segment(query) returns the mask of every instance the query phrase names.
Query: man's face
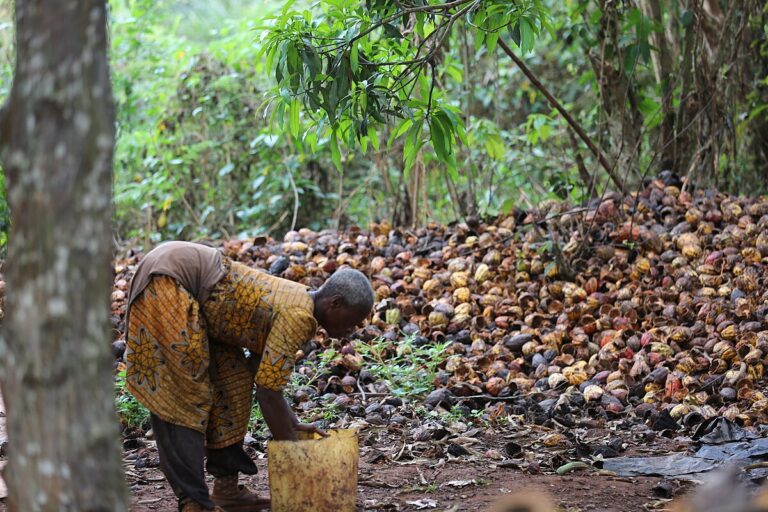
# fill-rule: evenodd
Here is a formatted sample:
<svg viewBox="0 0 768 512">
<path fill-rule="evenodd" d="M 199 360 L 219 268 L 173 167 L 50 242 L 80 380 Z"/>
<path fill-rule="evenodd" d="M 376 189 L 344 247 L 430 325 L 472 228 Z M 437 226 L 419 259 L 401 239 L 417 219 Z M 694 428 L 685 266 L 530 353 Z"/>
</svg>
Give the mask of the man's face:
<svg viewBox="0 0 768 512">
<path fill-rule="evenodd" d="M 320 317 L 322 327 L 327 331 L 330 337 L 337 338 L 342 338 L 348 336 L 362 325 L 370 312 L 356 310 L 346 305 L 341 297 L 334 297 L 321 304 L 322 311 Z"/>
</svg>

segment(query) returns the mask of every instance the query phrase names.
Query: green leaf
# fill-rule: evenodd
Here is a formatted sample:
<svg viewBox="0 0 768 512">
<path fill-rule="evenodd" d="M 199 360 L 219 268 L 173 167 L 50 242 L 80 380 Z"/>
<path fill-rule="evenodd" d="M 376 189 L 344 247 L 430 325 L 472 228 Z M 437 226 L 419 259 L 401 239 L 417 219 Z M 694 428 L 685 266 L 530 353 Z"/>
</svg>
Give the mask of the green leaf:
<svg viewBox="0 0 768 512">
<path fill-rule="evenodd" d="M 461 69 L 458 64 L 454 63 L 446 64 L 445 71 L 455 82 L 460 83 L 463 81 L 463 73 Z"/>
<path fill-rule="evenodd" d="M 438 158 L 445 163 L 449 158 L 449 154 L 447 136 L 439 121 L 433 115 L 430 125 L 430 137 L 432 145 Z"/>
<path fill-rule="evenodd" d="M 486 34 L 485 43 L 488 49 L 489 53 L 493 53 L 496 47 L 500 34 L 497 30 Z"/>
<path fill-rule="evenodd" d="M 391 148 L 393 141 L 401 136 L 409 130 L 413 125 L 413 119 L 409 118 L 404 119 L 392 133 L 388 142 L 388 148 Z"/>
<path fill-rule="evenodd" d="M 415 31 L 418 36 L 423 39 L 425 36 L 424 28 L 425 20 L 425 12 L 416 12 L 416 20 Z"/>
<path fill-rule="evenodd" d="M 643 95 L 638 103 L 638 108 L 644 117 L 644 124 L 648 129 L 652 129 L 659 125 L 662 121 L 664 116 L 660 115 L 661 104 L 650 97 Z"/>
<path fill-rule="evenodd" d="M 451 161 L 447 163 L 446 170 L 447 170 L 449 175 L 454 182 L 455 183 L 459 181 L 459 176 L 456 164 L 454 159 L 451 159 Z"/>
<path fill-rule="evenodd" d="M 291 102 L 290 109 L 290 129 L 292 134 L 294 138 L 298 138 L 300 134 L 300 115 L 301 103 L 298 98 L 294 98 Z"/>
<path fill-rule="evenodd" d="M 443 108 L 442 111 L 450 121 L 454 128 L 460 140 L 465 146 L 469 146 L 469 142 L 467 137 L 463 120 L 453 111 L 449 108 Z"/>
<path fill-rule="evenodd" d="M 766 103 L 758 106 L 751 110 L 749 115 L 748 118 L 749 121 L 759 118 L 764 112 L 768 111 L 768 103 Z"/>
<path fill-rule="evenodd" d="M 312 131 L 307 131 L 304 137 L 304 143 L 308 146 L 310 153 L 317 153 L 317 148 L 318 138 L 316 133 Z"/>
<path fill-rule="evenodd" d="M 453 147 L 455 138 L 454 127 L 444 111 L 438 110 L 432 118 L 433 124 L 437 124 L 444 135 L 444 145 L 446 150 L 445 152 L 446 156 L 443 160 L 447 161 L 453 157 Z"/>
<path fill-rule="evenodd" d="M 359 69 L 359 65 L 358 46 L 357 42 L 353 42 L 351 47 L 350 54 L 350 64 L 352 72 L 357 75 Z"/>
<path fill-rule="evenodd" d="M 295 44 L 291 42 L 288 46 L 287 51 L 287 59 L 286 61 L 287 69 L 292 78 L 300 72 L 299 67 L 299 54 Z"/>
<path fill-rule="evenodd" d="M 644 62 L 647 64 L 651 62 L 651 46 L 646 39 L 640 42 L 639 47 L 639 52 L 642 57 Z"/>
<path fill-rule="evenodd" d="M 638 8 L 634 8 L 629 10 L 627 17 L 628 22 L 631 27 L 637 27 L 642 24 L 643 16 L 642 12 Z"/>
<path fill-rule="evenodd" d="M 309 78 L 311 81 L 315 80 L 320 70 L 321 66 L 319 59 L 314 48 L 309 45 L 306 50 L 302 52 L 302 59 L 309 72 Z"/>
<path fill-rule="evenodd" d="M 486 151 L 491 158 L 497 161 L 502 161 L 506 154 L 506 149 L 503 140 L 499 134 L 490 134 L 485 142 Z"/>
<path fill-rule="evenodd" d="M 368 132 L 368 136 L 374 149 L 374 150 L 378 151 L 380 146 L 378 134 L 374 128 L 370 126 L 369 125 Z"/>
<path fill-rule="evenodd" d="M 510 30 L 510 36 L 517 47 L 521 47 L 522 41 L 521 31 L 520 27 L 520 23 L 516 23 Z"/>
<path fill-rule="evenodd" d="M 404 172 L 406 179 L 415 161 L 416 157 L 419 151 L 423 146 L 424 142 L 421 138 L 421 133 L 423 125 L 423 119 L 414 123 L 406 136 L 404 148 Z"/>
<path fill-rule="evenodd" d="M 296 3 L 296 0 L 288 0 L 283 7 L 281 13 L 284 17 L 289 15 L 291 7 Z"/>
<path fill-rule="evenodd" d="M 526 17 L 521 17 L 519 21 L 521 45 L 520 43 L 520 47 L 522 53 L 527 53 L 533 50 L 534 42 L 534 30 L 529 21 Z"/>
<path fill-rule="evenodd" d="M 599 25 L 600 21 L 601 21 L 603 16 L 603 12 L 599 9 L 595 9 L 589 16 L 589 21 L 590 25 L 595 26 Z"/>
<path fill-rule="evenodd" d="M 639 54 L 639 50 L 638 45 L 634 44 L 630 44 L 625 50 L 624 59 L 624 71 L 628 76 L 634 73 L 637 60 Z"/>
</svg>

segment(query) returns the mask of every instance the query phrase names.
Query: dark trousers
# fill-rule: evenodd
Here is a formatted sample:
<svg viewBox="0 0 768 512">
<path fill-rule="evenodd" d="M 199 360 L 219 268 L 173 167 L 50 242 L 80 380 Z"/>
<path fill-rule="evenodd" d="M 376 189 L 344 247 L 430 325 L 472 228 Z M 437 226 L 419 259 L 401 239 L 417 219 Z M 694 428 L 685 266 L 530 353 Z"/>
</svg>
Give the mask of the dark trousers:
<svg viewBox="0 0 768 512">
<path fill-rule="evenodd" d="M 205 447 L 205 435 L 195 430 L 166 422 L 153 414 L 150 419 L 159 454 L 161 469 L 180 502 L 186 498 L 193 500 L 206 508 L 213 509 L 214 505 L 210 498 L 208 487 L 205 480 L 204 463 L 206 457 L 205 470 L 215 477 L 231 476 L 238 473 L 249 474 L 257 474 L 257 469 L 254 463 L 244 451 L 242 442 L 219 449 L 209 449 Z"/>
</svg>

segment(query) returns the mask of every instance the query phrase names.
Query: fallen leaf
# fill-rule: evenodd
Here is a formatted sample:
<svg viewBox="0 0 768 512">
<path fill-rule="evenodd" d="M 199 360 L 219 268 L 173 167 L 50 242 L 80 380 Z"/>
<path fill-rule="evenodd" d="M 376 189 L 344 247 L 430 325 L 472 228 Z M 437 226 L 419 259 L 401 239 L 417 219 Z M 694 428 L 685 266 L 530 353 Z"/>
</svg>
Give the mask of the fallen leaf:
<svg viewBox="0 0 768 512">
<path fill-rule="evenodd" d="M 444 485 L 456 487 L 463 487 L 475 484 L 477 482 L 473 479 L 471 480 L 453 480 L 445 483 Z"/>
<path fill-rule="evenodd" d="M 407 501 L 406 500 L 406 504 L 415 506 L 419 510 L 435 508 L 437 507 L 437 501 L 430 499 L 419 499 L 421 500 Z"/>
<path fill-rule="evenodd" d="M 4 471 L 6 462 L 0 462 L 0 499 L 5 499 L 8 495 L 8 491 L 4 481 L 2 477 L 2 472 Z"/>
</svg>

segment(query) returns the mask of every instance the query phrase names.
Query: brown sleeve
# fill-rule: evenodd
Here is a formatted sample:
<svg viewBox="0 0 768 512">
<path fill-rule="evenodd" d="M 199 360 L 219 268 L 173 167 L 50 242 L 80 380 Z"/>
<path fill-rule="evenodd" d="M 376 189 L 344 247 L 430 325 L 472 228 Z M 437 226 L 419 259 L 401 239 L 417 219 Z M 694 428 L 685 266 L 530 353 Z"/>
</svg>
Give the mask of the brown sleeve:
<svg viewBox="0 0 768 512">
<path fill-rule="evenodd" d="M 259 367 L 255 377 L 255 383 L 260 386 L 271 390 L 278 391 L 282 390 L 289 381 L 295 365 L 295 356 L 300 347 L 314 336 L 318 324 L 310 312 L 302 308 L 288 308 L 278 313 L 275 318 L 266 342 Z"/>
</svg>

